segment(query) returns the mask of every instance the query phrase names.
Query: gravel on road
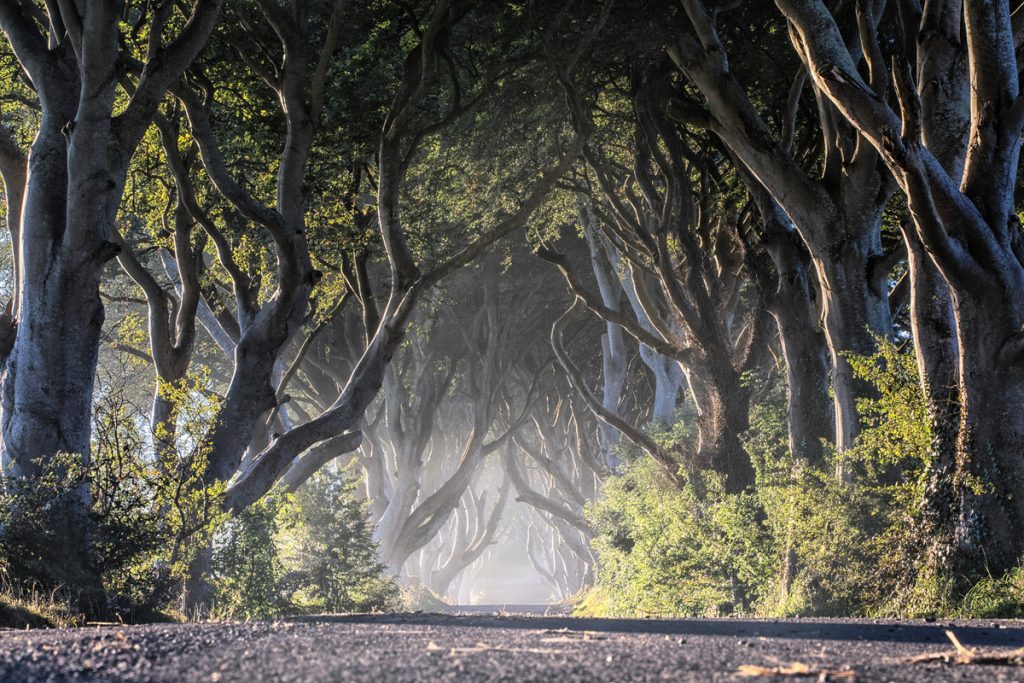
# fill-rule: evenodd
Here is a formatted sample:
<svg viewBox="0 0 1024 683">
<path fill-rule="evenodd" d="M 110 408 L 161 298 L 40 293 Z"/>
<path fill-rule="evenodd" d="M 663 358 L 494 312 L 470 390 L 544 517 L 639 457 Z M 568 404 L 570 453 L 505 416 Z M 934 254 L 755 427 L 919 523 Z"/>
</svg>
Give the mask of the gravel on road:
<svg viewBox="0 0 1024 683">
<path fill-rule="evenodd" d="M 952 631 L 965 648 L 1006 653 L 1024 646 L 1024 621 L 965 621 L 949 622 L 854 620 L 656 620 L 589 619 L 479 613 L 475 614 L 410 614 L 308 617 L 266 622 L 109 626 L 62 630 L 0 631 L 0 681 L 185 681 L 257 683 L 263 681 L 376 681 L 414 682 L 465 681 L 815 681 L 1024 681 L 1024 667 L 986 664 L 910 663 L 911 658 L 954 650 L 944 631 Z"/>
</svg>

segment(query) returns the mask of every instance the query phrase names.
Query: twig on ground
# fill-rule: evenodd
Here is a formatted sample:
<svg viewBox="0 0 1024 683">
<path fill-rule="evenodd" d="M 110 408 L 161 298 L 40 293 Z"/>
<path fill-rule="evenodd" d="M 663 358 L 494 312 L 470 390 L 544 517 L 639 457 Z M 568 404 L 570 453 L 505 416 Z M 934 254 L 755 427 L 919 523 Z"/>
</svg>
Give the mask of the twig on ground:
<svg viewBox="0 0 1024 683">
<path fill-rule="evenodd" d="M 1024 647 L 1011 650 L 988 649 L 984 650 L 964 646 L 952 631 L 948 630 L 944 632 L 954 646 L 953 650 L 924 654 L 901 660 L 904 663 L 917 664 L 921 663 L 940 662 L 959 665 L 987 665 L 1024 666 Z"/>
</svg>

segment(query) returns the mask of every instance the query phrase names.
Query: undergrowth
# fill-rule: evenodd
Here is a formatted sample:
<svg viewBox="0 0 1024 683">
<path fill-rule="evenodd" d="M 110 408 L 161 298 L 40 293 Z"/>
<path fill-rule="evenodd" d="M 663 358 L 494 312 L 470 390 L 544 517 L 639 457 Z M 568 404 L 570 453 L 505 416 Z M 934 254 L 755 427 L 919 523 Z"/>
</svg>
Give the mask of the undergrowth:
<svg viewBox="0 0 1024 683">
<path fill-rule="evenodd" d="M 5 580 L 0 580 L 0 628 L 15 629 L 43 628 L 47 627 L 62 628 L 84 625 L 84 618 L 75 612 L 68 601 L 56 590 L 45 591 L 38 588 L 25 588 L 19 587 Z"/>
<path fill-rule="evenodd" d="M 586 512 L 597 533 L 593 545 L 598 559 L 595 585 L 577 606 L 577 614 L 595 616 L 883 616 L 1024 617 L 1024 569 L 983 580 L 965 594 L 955 594 L 949 581 L 929 573 L 926 555 L 928 540 L 920 512 L 929 455 L 930 435 L 913 355 L 881 339 L 879 353 L 869 358 L 849 358 L 856 374 L 877 388 L 877 397 L 859 402 L 864 427 L 853 447 L 842 454 L 831 452 L 824 463 L 814 466 L 795 460 L 787 447 L 784 385 L 777 375 L 746 378 L 760 399 L 753 407 L 745 445 L 756 471 L 756 486 L 744 493 L 727 495 L 714 475 L 701 474 L 702 481 L 673 487 L 649 458 L 623 447 L 621 468 L 605 484 L 602 496 Z M 662 440 L 694 438 L 682 427 L 651 434 Z M 840 467 L 848 476 L 835 476 Z"/>
</svg>

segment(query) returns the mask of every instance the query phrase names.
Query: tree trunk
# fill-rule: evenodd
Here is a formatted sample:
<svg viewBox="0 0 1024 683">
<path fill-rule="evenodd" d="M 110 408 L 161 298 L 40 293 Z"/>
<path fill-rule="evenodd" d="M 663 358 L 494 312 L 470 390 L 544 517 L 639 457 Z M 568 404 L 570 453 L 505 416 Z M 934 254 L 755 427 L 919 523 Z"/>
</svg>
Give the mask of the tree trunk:
<svg viewBox="0 0 1024 683">
<path fill-rule="evenodd" d="M 691 392 L 698 410 L 697 423 L 699 437 L 695 464 L 698 469 L 715 471 L 723 476 L 726 493 L 738 493 L 753 485 L 755 480 L 754 471 L 748 454 L 742 446 L 740 436 L 749 428 L 749 393 L 741 386 L 739 377 L 730 366 L 724 370 L 721 366 L 701 375 L 691 370 L 685 371 Z"/>
<path fill-rule="evenodd" d="M 972 0 L 946 8 L 963 10 L 969 69 L 970 128 L 962 178 L 949 177 L 956 148 L 941 142 L 934 151 L 920 143 L 921 101 L 936 84 L 962 102 L 959 86 L 948 88 L 938 81 L 927 80 L 920 94 L 905 71 L 893 70 L 903 116 L 896 113 L 862 81 L 830 11 L 820 2 L 775 1 L 804 43 L 809 72 L 862 135 L 876 149 L 901 184 L 925 250 L 950 286 L 958 330 L 961 416 L 954 484 L 957 503 L 955 546 L 946 566 L 958 590 L 985 576 L 997 576 L 1018 565 L 1024 545 L 1021 449 L 1024 441 L 1024 373 L 1021 369 L 1024 275 L 1017 249 L 1017 221 L 1010 222 L 1024 120 L 1021 116 L 1018 72 L 1008 3 Z M 950 13 L 947 25 L 930 22 L 928 29 L 942 28 L 950 44 L 961 44 L 960 17 Z M 958 130 L 961 113 L 930 119 L 929 131 Z"/>
<path fill-rule="evenodd" d="M 212 546 L 208 543 L 196 551 L 196 555 L 192 559 L 189 564 L 187 576 L 183 586 L 182 601 L 182 611 L 188 620 L 201 620 L 209 618 L 214 601 L 214 589 L 211 582 L 213 567 L 213 555 Z"/>
<path fill-rule="evenodd" d="M 238 469 L 242 458 L 253 439 L 259 417 L 275 407 L 275 393 L 271 378 L 278 353 L 284 342 L 275 344 L 246 335 L 235 348 L 235 368 L 211 434 L 207 439 L 209 450 L 209 465 L 204 476 L 208 484 L 228 480 Z"/>
<path fill-rule="evenodd" d="M 1024 437 L 1024 371 L 1017 362 L 1006 362 L 1003 358 L 1008 340 L 1013 340 L 1020 332 L 1007 317 L 1007 304 L 994 292 L 982 290 L 976 298 L 960 292 L 955 297 L 959 341 L 960 388 L 962 407 L 957 459 L 959 464 L 955 482 L 959 505 L 954 551 L 948 566 L 960 590 L 987 576 L 999 576 L 1017 566 L 1024 552 L 1024 536 L 1019 532 L 1024 526 Z"/>
<path fill-rule="evenodd" d="M 816 321 L 810 318 L 811 311 L 806 300 L 783 298 L 771 311 L 777 326 L 786 368 L 787 388 L 787 422 L 790 450 L 794 457 L 814 467 L 824 465 L 828 444 L 834 435 L 833 408 L 829 394 L 830 384 L 829 380 L 830 366 L 828 347 Z"/>
<path fill-rule="evenodd" d="M 787 389 L 787 423 L 790 451 L 796 459 L 817 468 L 824 467 L 828 442 L 834 437 L 835 427 L 829 380 L 831 368 L 828 348 L 818 316 L 815 293 L 809 272 L 810 258 L 801 246 L 794 226 L 770 194 L 734 155 L 734 163 L 761 216 L 763 231 L 760 242 L 770 258 L 773 268 L 769 270 L 760 262 L 758 252 L 751 250 L 747 265 L 775 322 L 786 369 Z"/>
<path fill-rule="evenodd" d="M 100 265 L 115 252 L 104 252 L 105 243 L 70 244 L 69 234 L 103 232 L 102 224 L 110 219 L 96 211 L 70 212 L 65 189 L 69 187 L 67 142 L 53 116 L 46 117 L 29 156 L 29 176 L 23 211 L 21 252 L 22 276 L 20 287 L 19 320 L 14 343 L 4 369 L 0 422 L 3 438 L 3 459 L 7 475 L 29 483 L 35 480 L 57 453 L 75 455 L 88 464 L 91 431 L 92 395 L 104 311 L 99 297 Z M 84 608 L 103 608 L 103 591 L 91 544 L 88 494 L 84 491 L 62 502 L 47 544 L 62 548 L 61 571 L 74 579 Z M 85 182 L 73 186 L 77 191 L 115 192 L 116 184 L 91 189 Z"/>
<path fill-rule="evenodd" d="M 407 463 L 403 462 L 394 485 L 386 510 L 376 526 L 375 535 L 378 542 L 381 561 L 393 572 L 399 572 L 410 553 L 398 546 L 399 538 L 419 493 L 420 485 L 419 478 L 421 470 L 404 467 Z"/>
<path fill-rule="evenodd" d="M 5 460 L 9 461 L 14 477 L 39 473 L 40 459 L 60 453 L 88 455 L 91 429 L 91 402 L 98 348 L 104 313 L 98 294 L 98 275 L 91 268 L 81 269 L 61 258 L 49 271 L 44 281 L 24 287 L 21 311 L 31 310 L 31 316 L 22 319 L 5 371 L 3 397 L 3 435 Z"/>
<path fill-rule="evenodd" d="M 925 253 L 916 236 L 907 232 L 905 239 L 908 249 L 908 264 L 911 280 L 911 324 L 919 376 L 926 407 L 931 439 L 926 475 L 926 480 L 921 507 L 925 522 L 929 545 L 930 565 L 941 566 L 943 557 L 948 556 L 955 534 L 957 448 L 960 406 L 958 388 L 958 347 L 953 309 L 948 285 Z"/>
<path fill-rule="evenodd" d="M 925 251 L 919 237 L 921 226 L 902 225 L 904 241 L 907 246 L 909 275 L 911 279 L 911 321 L 916 359 L 926 407 L 931 439 L 922 509 L 929 544 L 927 562 L 930 571 L 939 569 L 952 550 L 956 533 L 956 490 L 957 448 L 960 411 L 958 387 L 958 346 L 952 299 L 949 286 Z M 917 34 L 917 81 L 921 84 L 922 132 L 924 142 L 953 179 L 962 177 L 970 124 L 970 105 L 966 47 L 961 39 L 962 9 L 959 0 L 931 0 L 924 4 Z M 908 24 L 905 30 L 915 28 Z"/>
<path fill-rule="evenodd" d="M 627 371 L 626 347 L 623 331 L 618 325 L 606 322 L 606 332 L 601 336 L 602 358 L 602 406 L 611 413 L 618 415 Z M 582 203 L 580 214 L 590 255 L 591 266 L 604 305 L 612 310 L 619 311 L 621 298 L 618 273 L 614 271 L 615 259 L 605 255 L 595 231 L 595 220 L 588 204 Z M 618 429 L 601 421 L 598 428 L 605 461 L 613 469 L 619 464 L 612 450 L 621 437 Z"/>
<path fill-rule="evenodd" d="M 158 378 L 158 385 L 154 393 L 151 411 L 151 426 L 154 450 L 158 455 L 169 454 L 173 453 L 176 445 L 177 422 L 175 418 L 176 406 L 173 400 L 166 395 Z"/>
<path fill-rule="evenodd" d="M 719 136 L 774 198 L 793 222 L 813 259 L 823 297 L 824 326 L 833 368 L 832 380 L 835 410 L 835 446 L 840 452 L 850 447 L 860 427 L 856 406 L 857 398 L 875 393 L 862 382 L 856 381 L 844 354 L 870 355 L 876 350 L 873 335 L 891 335 L 885 274 L 876 272 L 877 261 L 882 255 L 880 229 L 882 212 L 892 191 L 874 149 L 858 144 L 857 136 L 836 127 L 831 107 L 822 106 L 822 97 L 817 93 L 826 167 L 821 178 L 810 179 L 790 151 L 777 140 L 730 70 L 725 50 L 716 33 L 713 17 L 700 2 L 686 2 L 685 7 L 696 36 L 685 32 L 668 53 L 679 69 L 689 77 L 705 97 L 710 116 L 701 122 Z M 840 466 L 839 476 L 847 476 Z"/>
<path fill-rule="evenodd" d="M 814 259 L 823 293 L 823 318 L 832 369 L 832 387 L 835 411 L 835 445 L 840 452 L 850 448 L 861 427 L 857 407 L 857 399 L 875 395 L 874 389 L 864 381 L 856 378 L 847 359 L 848 353 L 866 357 L 877 351 L 876 336 L 888 337 L 892 333 L 887 289 L 865 276 L 872 271 L 873 260 L 881 255 L 877 230 L 848 230 L 847 234 L 864 236 L 859 240 L 849 239 L 838 247 L 828 260 Z M 845 476 L 843 467 L 841 463 L 837 465 L 837 474 Z"/>
<path fill-rule="evenodd" d="M 655 352 L 644 345 L 640 345 L 640 352 L 641 359 L 654 376 L 653 399 L 651 414 L 651 422 L 662 425 L 670 425 L 674 422 L 679 390 L 682 383 L 682 375 L 677 364 L 665 357 Z"/>
</svg>

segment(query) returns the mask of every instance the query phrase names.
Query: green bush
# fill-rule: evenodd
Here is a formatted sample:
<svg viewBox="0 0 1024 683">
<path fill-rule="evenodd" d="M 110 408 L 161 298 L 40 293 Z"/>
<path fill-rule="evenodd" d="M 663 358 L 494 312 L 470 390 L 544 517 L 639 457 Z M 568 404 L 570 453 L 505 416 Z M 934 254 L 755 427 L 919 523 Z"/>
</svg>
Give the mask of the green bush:
<svg viewBox="0 0 1024 683">
<path fill-rule="evenodd" d="M 65 588 L 80 585 L 79 579 L 66 573 L 60 560 L 63 550 L 49 540 L 48 532 L 65 512 L 61 502 L 85 501 L 91 521 L 91 539 L 107 602 L 104 617 L 129 621 L 162 619 L 176 611 L 182 585 L 195 552 L 213 542 L 214 550 L 215 613 L 225 618 L 264 618 L 299 612 L 379 611 L 398 607 L 399 592 L 378 561 L 364 505 L 355 495 L 356 480 L 350 472 L 333 471 L 317 474 L 292 497 L 269 497 L 229 520 L 219 506 L 220 486 L 208 487 L 201 481 L 206 459 L 196 447 L 214 409 L 207 400 L 195 400 L 195 381 L 164 388 L 179 407 L 174 445 L 154 453 L 145 413 L 125 398 L 126 393 L 109 388 L 97 397 L 90 462 L 64 453 L 48 461 L 30 485 L 8 484 L 0 493 L 0 581 L 8 605 L 38 604 L 18 596 L 47 595 L 53 604 L 74 604 L 74 596 Z M 29 613 L 9 608 L 13 620 L 26 619 Z"/>
<path fill-rule="evenodd" d="M 214 560 L 217 616 L 236 618 L 265 618 L 283 614 L 384 611 L 397 608 L 400 601 L 397 585 L 387 576 L 377 558 L 377 547 L 373 541 L 364 503 L 356 497 L 357 480 L 351 472 L 329 470 L 316 474 L 292 496 L 269 499 L 251 507 L 225 525 L 216 535 Z"/>
<path fill-rule="evenodd" d="M 384 566 L 379 562 L 365 503 L 356 496 L 357 479 L 348 470 L 334 471 L 327 469 L 316 474 L 295 493 L 293 504 L 284 509 L 284 528 L 281 550 L 286 572 L 283 578 L 283 591 L 297 610 L 307 612 L 360 612 L 393 610 L 399 606 L 400 594 L 396 583 L 386 575 Z"/>
<path fill-rule="evenodd" d="M 63 556 L 65 551 L 55 540 L 54 530 L 60 529 L 70 510 L 79 511 L 86 503 L 89 471 L 80 458 L 65 454 L 59 454 L 47 463 L 37 463 L 40 471 L 29 484 L 22 480 L 8 479 L 0 493 L 0 573 L 4 582 L 16 592 L 60 592 L 67 586 L 76 586 L 85 584 L 80 577 L 70 574 Z"/>
<path fill-rule="evenodd" d="M 937 590 L 918 574 L 922 550 L 918 507 L 928 455 L 929 433 L 913 355 L 881 339 L 879 353 L 869 358 L 850 358 L 857 375 L 877 388 L 878 396 L 860 403 L 865 428 L 853 448 L 843 454 L 841 463 L 834 452 L 819 470 L 796 462 L 786 447 L 785 390 L 778 376 L 747 377 L 758 400 L 751 413 L 751 428 L 743 440 L 755 467 L 757 484 L 751 492 L 727 496 L 712 476 L 704 474 L 706 494 L 699 499 L 691 482 L 680 490 L 670 486 L 647 459 L 625 452 L 623 469 L 606 483 L 602 497 L 587 512 L 598 533 L 594 546 L 598 559 L 595 588 L 580 607 L 587 613 L 610 615 L 869 615 L 935 611 Z M 693 438 L 684 424 L 654 435 L 665 443 Z M 1015 594 L 1004 585 L 984 593 Z M 834 475 L 839 464 L 847 474 L 842 482 Z"/>
<path fill-rule="evenodd" d="M 52 543 L 48 530 L 58 525 L 66 509 L 62 502 L 85 501 L 90 519 L 94 562 L 101 576 L 107 602 L 103 617 L 128 621 L 161 619 L 166 611 L 171 611 L 193 548 L 200 547 L 220 520 L 217 489 L 202 485 L 201 474 L 206 461 L 194 450 L 183 456 L 172 449 L 158 456 L 150 448 L 144 412 L 127 400 L 123 391 L 109 390 L 97 396 L 90 459 L 87 463 L 78 455 L 60 454 L 40 465 L 40 474 L 29 484 L 11 481 L 0 495 L 0 572 L 15 592 L 52 594 L 74 603 L 72 590 L 80 581 L 66 574 L 60 557 L 63 550 Z"/>
<path fill-rule="evenodd" d="M 957 616 L 968 618 L 1024 618 L 1024 569 L 1017 568 L 998 578 L 986 578 L 975 585 L 963 599 L 958 607 Z"/>
<path fill-rule="evenodd" d="M 775 572 L 779 554 L 770 535 L 764 531 L 763 511 L 752 493 L 726 497 L 715 480 L 707 481 L 708 498 L 698 501 L 690 486 L 681 491 L 672 490 L 656 466 L 646 458 L 626 462 L 620 474 L 607 482 L 601 500 L 590 508 L 590 517 L 598 534 L 593 544 L 599 560 L 596 578 L 602 599 L 600 612 L 605 616 L 654 615 L 693 616 L 718 616 L 749 611 L 762 600 L 770 586 L 761 580 Z"/>
<path fill-rule="evenodd" d="M 216 601 L 214 614 L 223 617 L 250 619 L 270 618 L 288 612 L 288 604 L 279 596 L 278 587 L 283 571 L 276 540 L 280 527 L 278 520 L 280 503 L 272 499 L 266 499 L 251 506 L 224 524 L 214 537 L 214 581 Z"/>
</svg>

